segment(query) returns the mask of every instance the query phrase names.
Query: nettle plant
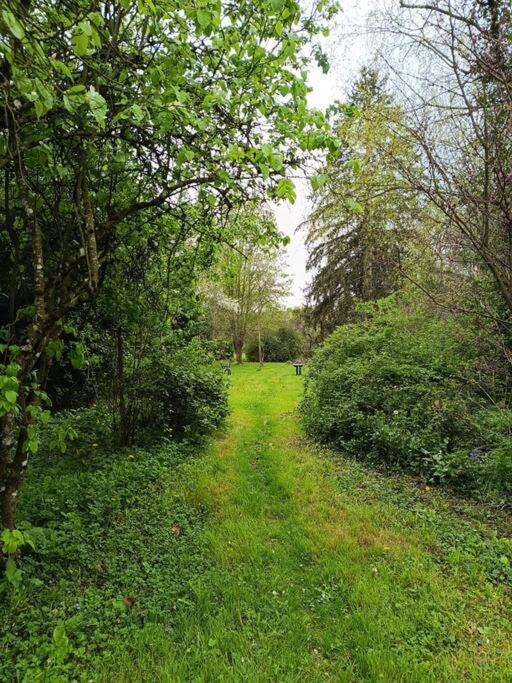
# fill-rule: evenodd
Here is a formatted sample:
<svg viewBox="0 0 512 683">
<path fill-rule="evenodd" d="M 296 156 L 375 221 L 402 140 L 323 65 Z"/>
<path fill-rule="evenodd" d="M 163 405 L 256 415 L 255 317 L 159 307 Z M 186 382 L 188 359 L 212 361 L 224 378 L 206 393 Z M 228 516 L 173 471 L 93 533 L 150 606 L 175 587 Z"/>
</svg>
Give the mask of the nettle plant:
<svg viewBox="0 0 512 683">
<path fill-rule="evenodd" d="M 222 242 L 225 222 L 219 219 L 228 208 L 268 196 L 294 200 L 293 174 L 314 149 L 335 149 L 324 115 L 307 107 L 306 65 L 313 56 L 325 68 L 325 58 L 313 41 L 337 9 L 332 0 L 319 0 L 306 15 L 296 0 L 160 0 L 122 0 L 92 5 L 81 0 L 57 5 L 43 0 L 5 1 L 0 16 L 0 105 L 2 112 L 0 134 L 0 171 L 2 175 L 0 253 L 0 289 L 7 294 L 0 304 L 0 324 L 6 345 L 20 349 L 15 356 L 18 385 L 16 411 L 8 410 L 1 419 L 2 436 L 0 502 L 2 527 L 13 529 L 16 518 L 16 499 L 25 471 L 27 436 L 35 426 L 33 407 L 40 404 L 51 359 L 67 319 L 80 303 L 96 295 L 106 266 L 122 239 L 135 241 L 149 230 L 158 231 L 158 218 L 165 214 L 180 216 L 180 209 L 193 203 L 206 207 L 212 217 L 211 244 Z"/>
</svg>

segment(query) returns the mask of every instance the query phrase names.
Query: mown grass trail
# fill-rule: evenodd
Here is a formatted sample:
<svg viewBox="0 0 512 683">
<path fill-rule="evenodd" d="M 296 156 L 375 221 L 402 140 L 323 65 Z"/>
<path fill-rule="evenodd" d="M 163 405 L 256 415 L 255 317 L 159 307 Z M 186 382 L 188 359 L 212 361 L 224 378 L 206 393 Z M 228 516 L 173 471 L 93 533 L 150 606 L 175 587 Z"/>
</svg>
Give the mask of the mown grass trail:
<svg viewBox="0 0 512 683">
<path fill-rule="evenodd" d="M 407 496 L 356 464 L 328 459 L 303 439 L 295 410 L 302 390 L 301 381 L 287 365 L 268 365 L 261 371 L 253 364 L 234 369 L 231 394 L 232 413 L 225 433 L 218 437 L 207 454 L 187 466 L 186 485 L 190 504 L 206 507 L 211 515 L 202 539 L 210 555 L 208 567 L 192 584 L 194 599 L 179 608 L 170 628 L 147 626 L 106 676 L 110 680 L 143 681 L 512 681 L 511 627 L 507 589 L 490 583 L 478 549 L 467 564 L 444 557 L 440 549 L 446 537 L 476 539 L 471 530 L 464 532 L 441 510 L 419 514 Z"/>
</svg>

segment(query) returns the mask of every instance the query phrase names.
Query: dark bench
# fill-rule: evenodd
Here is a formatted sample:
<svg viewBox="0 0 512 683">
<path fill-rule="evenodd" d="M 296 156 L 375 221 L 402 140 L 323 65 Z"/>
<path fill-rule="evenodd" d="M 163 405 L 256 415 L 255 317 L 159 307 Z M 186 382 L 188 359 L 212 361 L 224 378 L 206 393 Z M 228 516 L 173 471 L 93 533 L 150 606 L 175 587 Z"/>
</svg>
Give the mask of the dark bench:
<svg viewBox="0 0 512 683">
<path fill-rule="evenodd" d="M 295 368 L 295 374 L 297 375 L 301 375 L 302 373 L 302 369 L 304 365 L 304 363 L 302 359 L 297 359 L 292 363 Z"/>
</svg>

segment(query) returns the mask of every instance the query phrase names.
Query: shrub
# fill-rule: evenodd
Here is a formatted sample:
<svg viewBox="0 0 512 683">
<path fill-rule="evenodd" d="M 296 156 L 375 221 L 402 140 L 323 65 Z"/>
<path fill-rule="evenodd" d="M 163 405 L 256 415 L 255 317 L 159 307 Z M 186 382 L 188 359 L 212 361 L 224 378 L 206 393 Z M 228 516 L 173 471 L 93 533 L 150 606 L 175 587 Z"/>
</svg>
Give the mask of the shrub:
<svg viewBox="0 0 512 683">
<path fill-rule="evenodd" d="M 232 360 L 234 352 L 232 339 L 228 339 L 218 338 L 219 339 L 214 339 L 207 342 L 208 348 L 215 358 L 217 360 L 223 361 Z"/>
<path fill-rule="evenodd" d="M 309 433 L 319 440 L 332 445 L 350 454 L 424 474 L 433 480 L 450 480 L 466 487 L 491 488 L 505 494 L 510 490 L 512 469 L 511 411 L 489 403 L 485 383 L 479 371 L 479 359 L 483 351 L 477 334 L 453 319 L 436 319 L 421 311 L 404 313 L 398 307 L 385 306 L 363 322 L 339 327 L 316 353 L 310 365 L 302 407 L 303 420 Z"/>
<path fill-rule="evenodd" d="M 288 362 L 300 356 L 303 350 L 303 341 L 299 332 L 292 328 L 288 327 L 280 327 L 275 334 L 265 336 L 263 340 L 264 360 L 268 362 Z M 251 361 L 259 361 L 258 344 L 258 339 L 254 338 L 249 341 L 246 352 L 247 358 Z"/>
<path fill-rule="evenodd" d="M 180 436 L 187 435 L 201 436 L 218 427 L 228 412 L 226 379 L 217 363 L 201 341 L 197 339 L 180 348 L 173 348 L 152 355 L 145 359 L 142 365 L 128 383 L 128 400 L 136 430 L 148 429 L 160 432 L 164 430 Z"/>
</svg>

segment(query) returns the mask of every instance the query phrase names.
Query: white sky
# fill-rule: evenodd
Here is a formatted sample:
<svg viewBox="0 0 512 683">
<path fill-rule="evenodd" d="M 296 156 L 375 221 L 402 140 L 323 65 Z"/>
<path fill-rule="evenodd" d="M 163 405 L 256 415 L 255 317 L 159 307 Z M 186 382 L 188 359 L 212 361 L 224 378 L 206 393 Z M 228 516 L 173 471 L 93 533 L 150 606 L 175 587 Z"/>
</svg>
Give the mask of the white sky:
<svg viewBox="0 0 512 683">
<path fill-rule="evenodd" d="M 324 75 L 316 65 L 311 67 L 309 83 L 313 89 L 309 96 L 310 107 L 324 109 L 336 100 L 344 100 L 361 66 L 371 61 L 373 52 L 366 37 L 357 37 L 341 40 L 339 35 L 353 28 L 364 27 L 369 11 L 378 7 L 379 0 L 342 0 L 343 9 L 335 22 L 339 25 L 332 28 L 330 37 L 325 40 L 324 48 L 329 56 L 331 66 L 328 74 Z M 303 292 L 307 280 L 306 267 L 307 254 L 304 244 L 304 229 L 297 230 L 307 216 L 309 208 L 309 181 L 296 181 L 297 198 L 294 205 L 283 201 L 274 208 L 279 229 L 291 238 L 291 242 L 287 249 L 287 258 L 289 273 L 292 279 L 292 291 L 286 302 L 288 306 L 298 306 L 305 302 Z"/>
</svg>

